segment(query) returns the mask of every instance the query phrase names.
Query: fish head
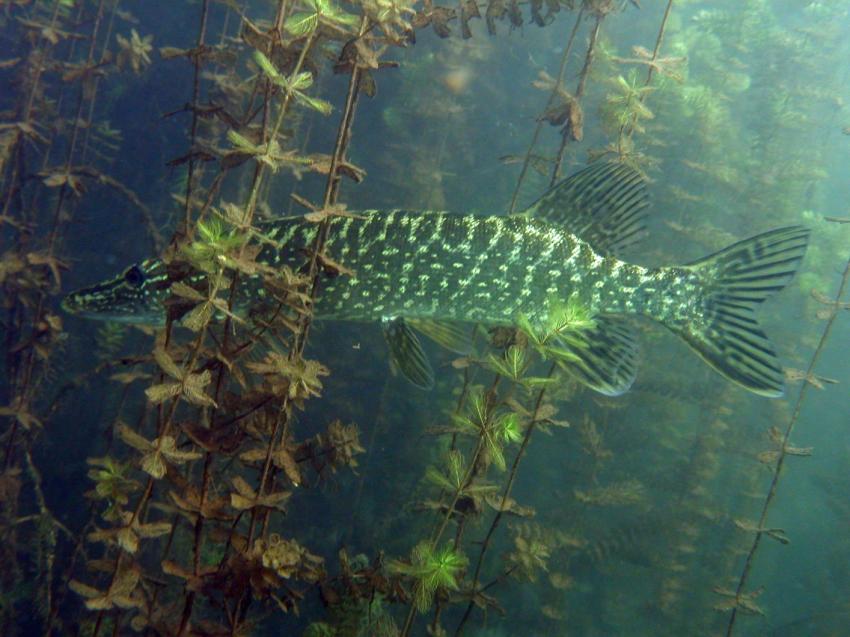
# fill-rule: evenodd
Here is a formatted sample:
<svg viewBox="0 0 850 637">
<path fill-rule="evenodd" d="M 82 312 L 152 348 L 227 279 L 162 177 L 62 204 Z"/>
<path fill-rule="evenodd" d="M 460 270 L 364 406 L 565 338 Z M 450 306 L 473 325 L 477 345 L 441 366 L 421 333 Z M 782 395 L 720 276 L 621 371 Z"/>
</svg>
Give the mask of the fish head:
<svg viewBox="0 0 850 637">
<path fill-rule="evenodd" d="M 84 318 L 134 324 L 161 325 L 165 322 L 165 301 L 170 294 L 171 280 L 167 272 L 165 264 L 159 259 L 149 259 L 128 267 L 115 277 L 94 285 L 71 292 L 62 300 L 61 307 L 66 313 Z"/>
</svg>

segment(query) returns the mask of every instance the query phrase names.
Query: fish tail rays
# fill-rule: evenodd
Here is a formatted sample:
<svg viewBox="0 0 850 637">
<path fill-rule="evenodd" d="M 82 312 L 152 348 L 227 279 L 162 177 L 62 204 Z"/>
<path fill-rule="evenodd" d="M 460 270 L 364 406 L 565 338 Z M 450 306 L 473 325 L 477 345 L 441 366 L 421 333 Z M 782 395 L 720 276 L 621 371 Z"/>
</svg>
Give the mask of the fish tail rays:
<svg viewBox="0 0 850 637">
<path fill-rule="evenodd" d="M 797 271 L 807 246 L 810 231 L 800 226 L 790 226 L 769 231 L 734 244 L 714 254 L 687 265 L 686 268 L 696 273 L 703 284 L 702 301 L 696 309 L 693 319 L 682 325 L 666 325 L 678 334 L 712 367 L 726 378 L 757 394 L 769 397 L 778 397 L 784 394 L 784 374 L 773 345 L 764 333 L 755 316 L 755 308 L 767 298 L 785 287 Z"/>
</svg>

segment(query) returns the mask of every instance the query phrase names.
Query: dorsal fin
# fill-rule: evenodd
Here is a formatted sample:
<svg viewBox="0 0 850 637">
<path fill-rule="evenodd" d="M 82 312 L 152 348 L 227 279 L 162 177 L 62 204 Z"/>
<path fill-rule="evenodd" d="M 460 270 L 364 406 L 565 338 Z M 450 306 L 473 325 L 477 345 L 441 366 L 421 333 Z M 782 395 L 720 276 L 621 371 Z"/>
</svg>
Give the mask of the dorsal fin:
<svg viewBox="0 0 850 637">
<path fill-rule="evenodd" d="M 567 178 L 551 188 L 521 214 L 545 221 L 550 224 L 563 228 L 585 241 L 595 250 L 604 255 L 617 255 L 626 247 L 638 242 L 644 233 L 644 212 L 648 204 L 645 182 L 639 172 L 621 163 L 598 162 Z"/>
</svg>

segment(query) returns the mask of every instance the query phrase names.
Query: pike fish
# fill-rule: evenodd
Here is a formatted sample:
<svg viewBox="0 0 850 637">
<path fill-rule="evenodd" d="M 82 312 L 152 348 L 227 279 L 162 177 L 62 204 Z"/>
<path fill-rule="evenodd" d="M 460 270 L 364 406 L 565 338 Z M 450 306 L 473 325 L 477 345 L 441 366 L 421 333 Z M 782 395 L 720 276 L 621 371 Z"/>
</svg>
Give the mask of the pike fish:
<svg viewBox="0 0 850 637">
<path fill-rule="evenodd" d="M 625 393 L 635 380 L 638 352 L 630 316 L 648 316 L 677 334 L 710 366 L 731 381 L 757 394 L 773 397 L 783 394 L 783 371 L 773 347 L 757 321 L 755 311 L 764 300 L 787 285 L 802 261 L 810 231 L 798 226 L 778 228 L 738 242 L 711 255 L 685 265 L 648 268 L 621 260 L 622 250 L 641 239 L 648 202 L 645 182 L 637 172 L 621 164 L 599 163 L 587 167 L 550 189 L 525 211 L 508 217 L 426 211 L 364 211 L 357 216 L 332 218 L 325 252 L 355 274 L 324 279 L 313 310 L 315 319 L 383 322 L 393 364 L 410 380 L 421 387 L 432 386 L 434 375 L 415 332 L 453 334 L 461 324 L 516 325 L 520 316 L 540 326 L 568 300 L 579 304 L 593 319 L 591 326 L 568 338 L 572 362 L 567 368 L 580 382 L 609 396 Z M 154 258 L 128 267 L 113 278 L 69 294 L 61 304 L 68 313 L 90 318 L 135 323 L 162 324 L 171 282 L 162 261 Z M 264 247 L 257 259 L 271 266 L 303 267 L 319 226 L 298 216 L 263 222 L 261 229 L 275 244 Z M 264 294 L 260 278 L 245 277 L 238 294 L 243 308 Z"/>
</svg>

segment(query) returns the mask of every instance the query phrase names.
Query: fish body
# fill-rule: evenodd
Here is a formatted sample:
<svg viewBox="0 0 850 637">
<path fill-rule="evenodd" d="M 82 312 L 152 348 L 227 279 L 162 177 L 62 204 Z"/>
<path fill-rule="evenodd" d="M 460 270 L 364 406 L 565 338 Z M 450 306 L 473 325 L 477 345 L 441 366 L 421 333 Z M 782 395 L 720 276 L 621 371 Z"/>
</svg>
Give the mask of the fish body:
<svg viewBox="0 0 850 637">
<path fill-rule="evenodd" d="M 621 260 L 618 255 L 643 233 L 642 216 L 647 203 L 644 182 L 637 173 L 621 165 L 603 164 L 589 167 L 551 189 L 526 211 L 513 217 L 397 210 L 369 211 L 333 219 L 325 248 L 328 255 L 354 273 L 324 279 L 313 311 L 316 319 L 371 321 L 404 319 L 514 325 L 521 316 L 540 326 L 569 298 L 594 318 L 597 324 L 573 343 L 578 379 L 606 394 L 622 394 L 633 382 L 637 358 L 635 341 L 625 317 L 642 314 L 656 320 L 684 338 L 704 360 L 728 378 L 754 392 L 773 397 L 782 393 L 782 371 L 772 346 L 756 322 L 753 309 L 769 295 L 785 286 L 799 265 L 807 243 L 808 231 L 798 227 L 782 228 L 745 240 L 702 260 L 682 266 L 648 268 Z M 89 317 L 149 323 L 162 320 L 170 283 L 162 262 L 154 258 L 128 268 L 119 277 L 68 295 L 63 304 L 67 311 Z M 273 241 L 260 252 L 257 260 L 271 266 L 303 267 L 319 228 L 301 216 L 266 223 L 260 230 Z M 409 378 L 426 387 L 432 380 L 411 330 L 397 324 L 387 331 L 391 352 Z M 239 295 L 249 304 L 264 293 L 260 276 L 246 278 Z"/>
<path fill-rule="evenodd" d="M 336 277 L 323 284 L 314 312 L 317 319 L 367 321 L 398 316 L 507 325 L 514 323 L 520 313 L 540 323 L 568 297 L 576 298 L 593 314 L 648 314 L 659 320 L 669 320 L 676 311 L 687 313 L 694 300 L 687 292 L 697 288 L 697 277 L 681 268 L 646 268 L 596 253 L 588 243 L 569 233 L 533 218 L 454 214 L 434 211 L 359 211 L 359 218 L 336 219 L 330 230 L 325 252 L 352 271 L 354 275 Z M 263 250 L 258 258 L 265 263 L 299 268 L 315 237 L 317 225 L 296 217 L 277 221 L 266 234 L 284 247 Z"/>
</svg>

